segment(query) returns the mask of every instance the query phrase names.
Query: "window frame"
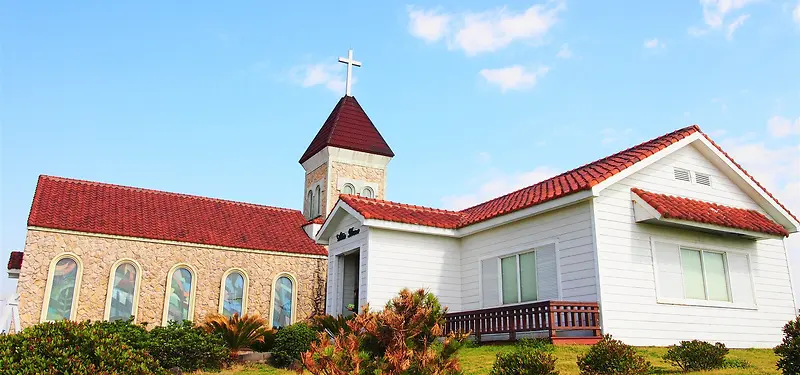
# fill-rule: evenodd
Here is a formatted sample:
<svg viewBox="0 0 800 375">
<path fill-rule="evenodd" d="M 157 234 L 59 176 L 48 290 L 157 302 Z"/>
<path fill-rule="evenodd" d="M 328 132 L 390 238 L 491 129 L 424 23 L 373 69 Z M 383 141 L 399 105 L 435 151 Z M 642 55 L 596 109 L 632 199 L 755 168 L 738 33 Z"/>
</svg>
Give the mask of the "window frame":
<svg viewBox="0 0 800 375">
<path fill-rule="evenodd" d="M 162 326 L 166 326 L 169 322 L 168 318 L 169 306 L 169 298 L 171 294 L 172 278 L 174 272 L 181 268 L 186 268 L 192 275 L 192 282 L 189 301 L 189 310 L 188 314 L 189 316 L 188 320 L 194 321 L 196 298 L 196 290 L 198 281 L 197 277 L 198 277 L 197 271 L 194 267 L 187 263 L 177 263 L 171 267 L 166 276 L 165 293 L 162 316 Z"/>
<path fill-rule="evenodd" d="M 728 258 L 726 252 L 714 250 L 708 250 L 684 246 L 679 246 L 679 259 L 683 268 L 683 250 L 700 252 L 700 262 L 703 281 L 703 289 L 705 298 L 703 299 L 687 298 L 684 291 L 684 299 L 711 302 L 733 303 L 733 298 L 730 279 L 730 270 L 728 264 Z M 710 299 L 705 254 L 710 253 L 722 255 L 723 263 L 723 270 L 725 275 L 726 289 L 728 300 L 724 301 Z M 685 289 L 685 279 L 683 279 L 684 272 L 682 267 L 682 277 L 683 286 Z"/>
<path fill-rule="evenodd" d="M 272 326 L 275 308 L 274 305 L 277 281 L 282 277 L 287 277 L 292 283 L 292 309 L 290 319 L 290 324 L 294 324 L 296 322 L 297 306 L 297 298 L 299 285 L 297 279 L 293 273 L 287 272 L 280 272 L 272 279 L 271 291 L 269 299 L 269 317 L 268 324 Z"/>
<path fill-rule="evenodd" d="M 316 212 L 314 213 L 314 217 L 320 216 L 322 214 L 321 201 L 322 190 L 320 185 L 315 186 L 315 191 L 316 199 L 315 197 L 316 205 Z"/>
<path fill-rule="evenodd" d="M 51 321 L 46 319 L 52 290 L 53 279 L 57 263 L 62 259 L 69 258 L 75 261 L 77 268 L 71 308 L 69 318 L 66 320 L 76 321 L 77 308 L 79 300 L 81 281 L 82 280 L 83 266 L 82 262 L 79 256 L 72 252 L 63 252 L 54 257 L 51 261 L 49 267 L 44 296 L 40 317 L 40 323 Z"/>
<path fill-rule="evenodd" d="M 655 289 L 656 302 L 660 304 L 690 306 L 710 307 L 749 310 L 758 310 L 758 299 L 756 293 L 752 261 L 750 252 L 738 249 L 724 248 L 717 246 L 704 244 L 700 245 L 663 238 L 658 238 L 650 237 L 650 243 Z M 660 286 L 658 261 L 655 246 L 655 242 L 667 244 L 677 245 L 679 254 L 678 257 L 682 268 L 682 254 L 679 253 L 681 249 L 705 251 L 724 254 L 724 259 L 726 271 L 726 279 L 730 302 L 724 301 L 706 300 L 682 298 L 662 297 L 660 292 L 662 287 Z M 727 253 L 746 256 L 750 284 L 753 295 L 753 304 L 743 304 L 735 300 L 731 284 L 730 267 L 728 266 Z M 683 292 L 683 270 L 681 267 L 681 289 Z"/>
<path fill-rule="evenodd" d="M 539 301 L 539 287 L 538 262 L 536 262 L 536 251 L 535 248 L 529 250 L 506 255 L 498 256 L 499 277 L 500 297 L 500 306 L 510 306 L 535 302 Z M 529 301 L 522 301 L 521 269 L 520 264 L 520 255 L 533 254 L 536 267 L 534 270 L 534 278 L 536 282 L 536 299 Z M 516 267 L 517 303 L 503 303 L 503 291 L 502 262 L 503 258 L 504 259 L 515 257 Z"/>
<path fill-rule="evenodd" d="M 342 194 L 349 195 L 356 195 L 356 189 L 354 185 L 350 183 L 345 183 L 342 187 Z M 345 190 L 348 187 L 352 189 L 352 192 L 350 193 L 346 193 Z"/>
<path fill-rule="evenodd" d="M 375 192 L 376 191 L 369 186 L 364 186 L 361 193 L 361 196 L 373 199 L 376 197 Z M 367 197 L 364 193 L 364 192 L 368 191 L 370 192 L 370 196 Z"/>
<path fill-rule="evenodd" d="M 222 315 L 224 307 L 225 288 L 225 284 L 228 277 L 229 276 L 234 273 L 238 273 L 242 276 L 243 280 L 242 307 L 240 316 L 247 314 L 248 291 L 249 287 L 249 277 L 247 273 L 244 269 L 234 267 L 229 269 L 224 272 L 221 281 L 219 302 L 218 309 L 218 313 Z"/>
<path fill-rule="evenodd" d="M 521 305 L 545 301 L 541 299 L 541 295 L 538 270 L 538 258 L 536 275 L 537 285 L 537 300 L 510 304 L 502 304 L 502 274 L 500 258 L 536 251 L 536 249 L 550 245 L 554 245 L 555 257 L 557 300 L 563 299 L 563 290 L 561 270 L 560 253 L 560 245 L 558 239 L 551 239 L 531 244 L 525 244 L 512 247 L 496 253 L 492 255 L 480 257 L 477 261 L 477 272 L 479 299 L 477 305 L 479 309 L 503 307 Z M 498 290 L 498 300 L 493 304 L 483 307 L 485 302 L 483 290 L 483 267 L 482 262 L 488 259 L 497 259 L 496 263 L 498 268 L 498 280 L 497 284 Z"/>
<path fill-rule="evenodd" d="M 136 323 L 138 318 L 138 305 L 141 285 L 142 273 L 142 267 L 136 260 L 129 258 L 123 258 L 118 260 L 112 265 L 109 277 L 106 302 L 104 316 L 104 321 L 110 321 L 110 317 L 111 303 L 113 298 L 114 280 L 117 269 L 121 266 L 126 263 L 133 265 L 136 270 L 136 277 L 133 294 L 132 313 L 133 319 L 133 323 Z"/>
</svg>

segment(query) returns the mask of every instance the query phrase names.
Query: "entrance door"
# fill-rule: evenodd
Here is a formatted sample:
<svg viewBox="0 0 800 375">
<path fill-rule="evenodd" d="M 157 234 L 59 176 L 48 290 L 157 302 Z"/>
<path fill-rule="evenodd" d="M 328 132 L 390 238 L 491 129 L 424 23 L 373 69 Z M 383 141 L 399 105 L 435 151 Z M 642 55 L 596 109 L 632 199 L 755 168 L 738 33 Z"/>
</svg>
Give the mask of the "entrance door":
<svg viewBox="0 0 800 375">
<path fill-rule="evenodd" d="M 360 253 L 357 249 L 355 252 L 346 255 L 341 258 L 343 265 L 342 299 L 341 314 L 344 316 L 348 316 L 358 312 L 360 268 Z"/>
</svg>

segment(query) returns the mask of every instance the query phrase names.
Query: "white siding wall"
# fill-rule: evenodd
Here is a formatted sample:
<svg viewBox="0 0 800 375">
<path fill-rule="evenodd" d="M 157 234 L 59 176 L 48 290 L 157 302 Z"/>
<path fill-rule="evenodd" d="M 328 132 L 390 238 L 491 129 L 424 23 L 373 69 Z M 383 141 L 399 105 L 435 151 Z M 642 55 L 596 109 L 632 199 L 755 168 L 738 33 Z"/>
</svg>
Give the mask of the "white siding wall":
<svg viewBox="0 0 800 375">
<path fill-rule="evenodd" d="M 369 228 L 361 226 L 360 222 L 355 218 L 349 215 L 345 215 L 332 232 L 329 242 L 328 253 L 328 271 L 326 301 L 326 313 L 334 316 L 341 313 L 341 298 L 343 271 L 343 266 L 339 260 L 338 255 L 349 252 L 355 249 L 359 249 L 360 253 L 360 272 L 359 305 L 366 304 L 368 297 L 367 277 L 368 273 L 368 258 L 369 254 L 368 247 Z M 341 241 L 336 241 L 336 234 L 342 232 L 347 233 L 350 227 L 353 227 L 360 230 L 359 234 Z"/>
<path fill-rule="evenodd" d="M 635 187 L 654 192 L 688 197 L 732 206 L 762 210 L 690 145 L 674 153 L 645 169 L 607 188 L 593 203 L 597 226 L 602 322 L 604 331 L 632 345 L 669 345 L 685 339 L 697 339 L 722 342 L 731 347 L 773 347 L 781 340 L 781 326 L 796 315 L 785 251 L 781 240 L 768 240 L 756 241 L 732 238 L 690 230 L 635 223 L 631 201 L 630 188 Z M 746 251 L 750 256 L 757 306 L 756 310 L 662 304 L 657 302 L 653 260 L 651 254 L 651 239 L 675 242 L 699 248 L 728 249 Z M 673 166 L 711 174 L 713 187 L 708 187 L 675 180 L 673 176 Z"/>
<path fill-rule="evenodd" d="M 448 306 L 450 311 L 460 311 L 461 305 L 460 262 L 459 239 L 422 234 L 384 230 L 371 228 L 369 239 L 369 283 L 370 289 L 369 302 L 372 309 L 380 309 L 403 288 L 415 289 L 423 288 L 437 295 L 442 305 Z"/>
<path fill-rule="evenodd" d="M 479 264 L 481 259 L 506 253 L 511 249 L 530 249 L 548 242 L 557 241 L 557 250 L 560 266 L 561 291 L 563 299 L 575 301 L 597 301 L 597 293 L 595 263 L 592 236 L 590 206 L 588 201 L 571 206 L 468 236 L 462 239 L 461 263 L 462 310 L 471 310 L 481 308 L 479 280 Z"/>
</svg>

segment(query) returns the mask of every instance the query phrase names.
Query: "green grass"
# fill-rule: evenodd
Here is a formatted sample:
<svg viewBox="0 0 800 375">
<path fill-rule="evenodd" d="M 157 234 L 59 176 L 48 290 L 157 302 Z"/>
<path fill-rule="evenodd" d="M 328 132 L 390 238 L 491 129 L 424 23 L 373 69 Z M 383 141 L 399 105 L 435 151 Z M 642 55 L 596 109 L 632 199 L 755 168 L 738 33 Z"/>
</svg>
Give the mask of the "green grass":
<svg viewBox="0 0 800 375">
<path fill-rule="evenodd" d="M 747 360 L 753 367 L 746 369 L 727 369 L 703 372 L 693 372 L 687 374 L 720 375 L 773 375 L 780 374 L 775 367 L 777 360 L 771 349 L 731 349 L 727 357 Z M 496 354 L 513 350 L 513 345 L 485 345 L 477 347 L 468 347 L 461 350 L 459 356 L 465 375 L 481 375 L 488 374 L 494 362 Z M 554 353 L 557 359 L 557 367 L 561 375 L 580 375 L 576 364 L 577 356 L 586 352 L 590 346 L 576 346 L 557 346 Z M 664 362 L 661 358 L 668 349 L 660 347 L 639 347 L 638 351 L 646 356 L 653 366 L 652 374 L 682 374 L 679 370 Z M 224 375 L 291 375 L 296 373 L 288 370 L 278 369 L 265 365 L 253 365 L 251 366 L 240 366 L 218 373 Z"/>
</svg>

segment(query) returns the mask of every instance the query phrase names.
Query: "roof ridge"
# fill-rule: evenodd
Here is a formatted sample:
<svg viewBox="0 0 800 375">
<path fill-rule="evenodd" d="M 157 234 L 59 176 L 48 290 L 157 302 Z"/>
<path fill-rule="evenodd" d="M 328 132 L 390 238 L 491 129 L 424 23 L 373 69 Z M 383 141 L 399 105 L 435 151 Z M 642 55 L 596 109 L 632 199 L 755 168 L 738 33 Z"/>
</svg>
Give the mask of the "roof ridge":
<svg viewBox="0 0 800 375">
<path fill-rule="evenodd" d="M 601 161 L 614 157 L 662 138 L 668 137 L 678 133 L 692 129 L 698 132 L 702 133 L 698 125 L 695 124 L 678 129 L 632 146 L 607 156 L 599 158 L 590 162 L 545 179 L 533 184 L 524 186 L 511 192 L 502 195 L 460 210 L 459 212 L 465 212 L 493 201 L 501 199 L 505 197 L 536 186 L 558 178 L 564 176 L 566 176 Z"/>
<path fill-rule="evenodd" d="M 405 208 L 414 209 L 421 211 L 428 211 L 433 212 L 453 214 L 463 216 L 463 213 L 460 211 L 450 210 L 426 206 L 416 205 L 411 204 L 392 201 L 375 198 L 369 198 L 361 196 L 348 194 L 341 194 L 339 199 L 351 199 L 358 200 L 366 202 L 379 204 L 386 205 L 391 205 L 400 206 Z"/>
<path fill-rule="evenodd" d="M 299 213 L 301 210 L 273 206 L 237 201 L 218 198 L 187 194 L 172 192 L 161 190 L 122 185 L 95 181 L 55 176 L 42 174 L 39 179 L 46 179 L 65 182 L 107 187 L 132 191 L 139 191 L 144 193 L 159 194 L 178 197 L 195 199 L 221 203 L 238 205 L 286 212 Z"/>
</svg>

